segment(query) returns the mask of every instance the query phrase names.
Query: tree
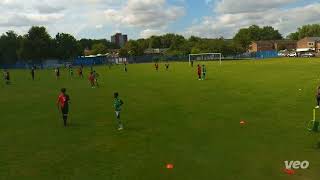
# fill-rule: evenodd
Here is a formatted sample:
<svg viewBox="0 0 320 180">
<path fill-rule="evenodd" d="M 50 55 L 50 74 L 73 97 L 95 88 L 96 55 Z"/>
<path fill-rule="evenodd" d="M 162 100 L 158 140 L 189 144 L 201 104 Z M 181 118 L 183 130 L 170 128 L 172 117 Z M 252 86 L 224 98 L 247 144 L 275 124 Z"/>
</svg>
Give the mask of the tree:
<svg viewBox="0 0 320 180">
<path fill-rule="evenodd" d="M 18 52 L 20 48 L 20 45 L 21 37 L 20 37 L 13 31 L 8 31 L 0 37 L 0 64 L 15 64 L 18 60 Z"/>
<path fill-rule="evenodd" d="M 131 40 L 127 42 L 124 48 L 126 49 L 128 53 L 132 56 L 140 56 L 144 54 L 144 50 L 143 47 L 139 46 L 139 43 L 137 41 Z"/>
<path fill-rule="evenodd" d="M 119 52 L 119 56 L 122 57 L 128 57 L 129 55 L 128 50 L 125 48 L 121 48 Z"/>
<path fill-rule="evenodd" d="M 202 52 L 202 50 L 198 47 L 193 47 L 191 50 L 191 54 L 198 54 Z"/>
<path fill-rule="evenodd" d="M 45 27 L 43 27 L 33 26 L 24 37 L 23 39 L 22 46 L 22 58 L 26 59 L 27 60 L 31 60 L 37 63 L 43 62 L 41 61 L 48 58 L 49 58 L 53 56 L 53 52 L 55 52 L 51 50 L 54 48 L 53 42 Z"/>
<path fill-rule="evenodd" d="M 97 54 L 106 54 L 107 52 L 107 48 L 105 44 L 101 43 L 96 43 L 98 44 L 93 44 L 92 49 L 92 53 L 96 55 Z"/>
<path fill-rule="evenodd" d="M 305 25 L 299 28 L 298 27 L 298 31 L 294 33 L 292 33 L 289 35 L 288 36 L 289 39 L 296 40 L 302 39 L 306 37 L 320 37 L 320 24 L 311 24 L 309 25 Z"/>
<path fill-rule="evenodd" d="M 161 37 L 157 36 L 151 36 L 149 39 L 149 48 L 161 48 Z"/>
<path fill-rule="evenodd" d="M 95 44 L 99 44 L 100 43 L 104 44 L 107 49 L 120 49 L 120 47 L 113 43 L 112 43 L 109 41 L 105 39 L 100 39 L 96 40 L 92 39 L 82 39 L 78 41 L 78 51 L 79 53 L 84 54 L 84 50 L 86 49 L 91 50 L 93 49 L 93 45 Z"/>
<path fill-rule="evenodd" d="M 241 45 L 243 49 L 247 50 L 252 41 L 269 40 L 278 40 L 283 39 L 282 35 L 279 32 L 279 31 L 270 26 L 266 26 L 261 28 L 260 27 L 256 25 L 253 25 L 248 28 L 244 28 L 239 30 L 237 34 L 234 36 L 234 40 L 237 44 Z"/>
<path fill-rule="evenodd" d="M 240 29 L 233 39 L 237 43 L 235 44 L 239 44 L 242 48 L 246 50 L 247 49 L 248 49 L 250 44 L 253 39 L 251 38 L 249 34 L 250 34 L 250 33 L 248 29 Z"/>
<path fill-rule="evenodd" d="M 139 47 L 143 49 L 144 50 L 148 48 L 149 48 L 149 44 L 148 40 L 144 39 L 138 39 L 137 42 Z"/>
<path fill-rule="evenodd" d="M 188 39 L 189 42 L 196 43 L 202 40 L 201 39 L 200 37 L 192 36 Z"/>
<path fill-rule="evenodd" d="M 294 40 L 299 40 L 299 32 L 295 32 L 290 34 L 286 37 L 289 39 Z"/>
<path fill-rule="evenodd" d="M 64 60 L 71 59 L 77 56 L 79 51 L 78 50 L 78 46 L 77 41 L 72 35 L 64 33 L 58 33 L 55 38 L 54 40 L 55 46 L 55 56 L 60 59 Z"/>
<path fill-rule="evenodd" d="M 267 26 L 263 27 L 260 31 L 260 36 L 261 40 L 278 40 L 283 39 L 282 35 L 278 32 L 280 31 L 274 29 L 274 28 L 270 26 Z"/>
<path fill-rule="evenodd" d="M 183 36 L 179 35 L 177 35 L 173 36 L 173 40 L 172 38 L 170 49 L 176 50 L 180 49 L 181 50 L 182 45 L 186 42 L 185 38 Z"/>
<path fill-rule="evenodd" d="M 177 37 L 178 35 L 171 33 L 167 33 L 169 34 L 162 35 L 161 38 L 161 44 L 162 48 L 170 48 L 173 42 Z"/>
</svg>

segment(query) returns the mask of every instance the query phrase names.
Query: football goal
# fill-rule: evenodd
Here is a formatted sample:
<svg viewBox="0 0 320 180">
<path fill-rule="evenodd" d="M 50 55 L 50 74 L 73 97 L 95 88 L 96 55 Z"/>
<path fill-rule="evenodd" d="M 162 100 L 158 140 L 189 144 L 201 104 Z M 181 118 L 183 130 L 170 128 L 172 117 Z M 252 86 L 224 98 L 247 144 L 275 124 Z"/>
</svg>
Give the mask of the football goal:
<svg viewBox="0 0 320 180">
<path fill-rule="evenodd" d="M 191 65 L 191 61 L 216 61 L 214 60 L 219 61 L 220 64 L 222 64 L 222 54 L 220 53 L 201 53 L 199 54 L 189 54 L 189 62 Z"/>
</svg>

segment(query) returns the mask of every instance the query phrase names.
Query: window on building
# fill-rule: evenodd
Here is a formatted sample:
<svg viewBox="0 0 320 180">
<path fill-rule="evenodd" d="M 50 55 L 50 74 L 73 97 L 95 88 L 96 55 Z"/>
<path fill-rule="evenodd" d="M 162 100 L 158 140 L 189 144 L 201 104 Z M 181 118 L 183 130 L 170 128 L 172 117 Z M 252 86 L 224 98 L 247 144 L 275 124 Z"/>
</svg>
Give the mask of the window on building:
<svg viewBox="0 0 320 180">
<path fill-rule="evenodd" d="M 314 46 L 314 43 L 312 42 L 307 43 L 310 45 L 308 46 Z"/>
</svg>

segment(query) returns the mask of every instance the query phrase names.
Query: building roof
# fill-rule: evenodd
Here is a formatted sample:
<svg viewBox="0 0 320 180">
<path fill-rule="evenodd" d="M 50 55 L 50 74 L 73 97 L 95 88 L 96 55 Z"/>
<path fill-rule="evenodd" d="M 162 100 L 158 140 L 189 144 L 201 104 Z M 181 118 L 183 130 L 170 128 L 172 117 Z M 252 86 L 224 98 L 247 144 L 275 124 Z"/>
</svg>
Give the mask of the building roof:
<svg viewBox="0 0 320 180">
<path fill-rule="evenodd" d="M 253 41 L 252 43 L 262 44 L 263 43 L 295 43 L 298 41 L 292 40 L 284 39 L 282 40 L 267 40 Z"/>
<path fill-rule="evenodd" d="M 297 41 L 296 40 L 284 39 L 282 40 L 274 40 L 274 42 L 279 43 L 296 43 Z"/>
<path fill-rule="evenodd" d="M 272 44 L 274 42 L 270 41 L 254 41 L 251 43 L 262 44 Z"/>
<path fill-rule="evenodd" d="M 320 37 L 304 37 L 310 41 L 320 41 Z"/>
</svg>

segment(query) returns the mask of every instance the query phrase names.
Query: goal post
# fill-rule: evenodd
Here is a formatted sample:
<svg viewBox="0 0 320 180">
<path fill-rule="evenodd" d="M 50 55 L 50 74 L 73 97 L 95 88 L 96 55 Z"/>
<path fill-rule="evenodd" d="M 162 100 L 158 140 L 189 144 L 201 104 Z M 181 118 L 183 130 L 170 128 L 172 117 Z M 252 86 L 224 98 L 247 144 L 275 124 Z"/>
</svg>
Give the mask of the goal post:
<svg viewBox="0 0 320 180">
<path fill-rule="evenodd" d="M 191 65 L 191 61 L 207 61 L 218 60 L 221 66 L 222 62 L 222 54 L 220 53 L 200 53 L 198 54 L 189 54 L 189 62 Z"/>
</svg>

